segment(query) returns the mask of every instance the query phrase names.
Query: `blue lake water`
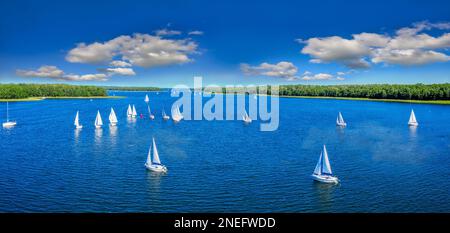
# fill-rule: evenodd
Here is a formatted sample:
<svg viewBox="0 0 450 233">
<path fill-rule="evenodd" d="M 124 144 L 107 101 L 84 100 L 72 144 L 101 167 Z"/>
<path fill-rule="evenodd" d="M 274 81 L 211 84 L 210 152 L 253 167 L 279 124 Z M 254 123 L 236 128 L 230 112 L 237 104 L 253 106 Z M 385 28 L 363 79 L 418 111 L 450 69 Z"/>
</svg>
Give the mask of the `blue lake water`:
<svg viewBox="0 0 450 233">
<path fill-rule="evenodd" d="M 175 124 L 171 121 L 165 122 L 161 119 L 161 110 L 164 105 L 167 112 L 176 98 L 171 98 L 168 93 L 148 93 L 156 120 L 146 119 L 126 120 L 127 105 L 135 103 L 138 113 L 145 112 L 144 92 L 113 92 L 128 97 L 123 99 L 46 100 L 42 101 L 10 103 L 10 116 L 19 122 L 14 129 L 0 129 L 0 212 L 450 212 L 450 106 L 336 100 L 280 98 L 280 123 L 278 131 L 260 132 L 258 120 L 246 126 L 240 121 L 185 121 Z M 342 182 L 335 186 L 319 184 L 311 180 L 310 176 L 315 166 L 323 144 L 327 145 L 333 171 Z M 166 175 L 157 175 L 146 170 L 144 164 L 153 135 L 156 139 L 161 160 L 170 170 Z M 120 120 L 116 131 L 106 126 L 110 107 L 114 108 Z M 416 130 L 412 130 L 406 125 L 412 107 L 420 124 Z M 98 108 L 106 124 L 101 131 L 94 130 L 93 123 Z M 336 129 L 335 122 L 338 111 L 342 112 L 349 126 L 344 129 Z M 80 110 L 80 120 L 84 127 L 81 131 L 74 130 L 73 121 L 76 110 Z M 4 121 L 6 103 L 0 103 L 0 120 Z"/>
</svg>

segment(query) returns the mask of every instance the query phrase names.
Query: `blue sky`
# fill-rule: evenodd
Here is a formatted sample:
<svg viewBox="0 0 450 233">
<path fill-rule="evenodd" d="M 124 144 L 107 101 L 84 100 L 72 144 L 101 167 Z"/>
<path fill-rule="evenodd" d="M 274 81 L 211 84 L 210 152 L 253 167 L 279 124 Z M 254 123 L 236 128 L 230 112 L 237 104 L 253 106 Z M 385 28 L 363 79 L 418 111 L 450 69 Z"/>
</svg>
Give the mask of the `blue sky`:
<svg viewBox="0 0 450 233">
<path fill-rule="evenodd" d="M 375 83 L 437 83 L 450 82 L 450 1 L 309 1 L 94 1 L 1 1 L 0 8 L 0 83 L 25 82 L 170 87 L 176 84 L 192 85 L 192 76 L 203 76 L 205 84 L 352 84 Z M 122 61 L 120 65 L 113 65 L 111 61 Z"/>
</svg>

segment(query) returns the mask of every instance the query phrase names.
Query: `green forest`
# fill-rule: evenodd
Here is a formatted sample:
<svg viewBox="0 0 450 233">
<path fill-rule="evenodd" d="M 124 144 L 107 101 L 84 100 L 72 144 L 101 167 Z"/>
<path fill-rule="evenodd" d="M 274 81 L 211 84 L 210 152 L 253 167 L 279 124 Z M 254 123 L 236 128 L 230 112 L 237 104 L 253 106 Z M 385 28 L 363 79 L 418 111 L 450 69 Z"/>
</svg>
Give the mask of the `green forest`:
<svg viewBox="0 0 450 233">
<path fill-rule="evenodd" d="M 425 100 L 450 100 L 450 83 L 444 84 L 432 84 L 428 85 L 422 84 L 407 85 L 393 84 L 380 84 L 358 85 L 330 85 L 326 86 L 312 85 L 286 85 L 280 86 L 280 95 L 289 96 L 309 96 L 332 97 L 368 98 L 375 99 L 382 99 Z"/>
<path fill-rule="evenodd" d="M 121 91 L 161 91 L 161 88 L 155 87 L 126 87 L 108 86 L 107 86 L 102 87 L 108 90 Z"/>
<path fill-rule="evenodd" d="M 93 86 L 82 86 L 59 84 L 0 84 L 0 99 L 23 99 L 33 97 L 82 97 L 103 96 L 107 96 L 107 92 L 105 88 Z"/>
</svg>

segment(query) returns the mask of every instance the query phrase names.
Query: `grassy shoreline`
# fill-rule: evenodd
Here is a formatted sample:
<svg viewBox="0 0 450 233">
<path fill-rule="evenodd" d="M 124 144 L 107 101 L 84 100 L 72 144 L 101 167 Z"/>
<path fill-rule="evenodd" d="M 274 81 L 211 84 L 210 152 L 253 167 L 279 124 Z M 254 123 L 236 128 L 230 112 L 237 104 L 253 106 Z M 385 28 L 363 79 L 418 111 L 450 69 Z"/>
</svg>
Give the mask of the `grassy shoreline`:
<svg viewBox="0 0 450 233">
<path fill-rule="evenodd" d="M 127 98 L 124 96 L 73 96 L 75 97 L 67 96 L 61 96 L 59 97 L 33 97 L 17 99 L 0 99 L 0 102 L 20 102 L 35 101 L 39 101 L 47 99 L 112 99 Z"/>
</svg>

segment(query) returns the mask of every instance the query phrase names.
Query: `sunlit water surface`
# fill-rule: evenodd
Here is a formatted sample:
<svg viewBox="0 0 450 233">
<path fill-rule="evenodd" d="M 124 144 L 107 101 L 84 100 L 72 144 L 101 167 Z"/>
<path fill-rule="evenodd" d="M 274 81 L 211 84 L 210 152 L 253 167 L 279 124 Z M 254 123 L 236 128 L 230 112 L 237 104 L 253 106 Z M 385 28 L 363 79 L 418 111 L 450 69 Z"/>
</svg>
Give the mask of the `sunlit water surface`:
<svg viewBox="0 0 450 233">
<path fill-rule="evenodd" d="M 19 122 L 14 129 L 0 129 L 0 212 L 450 212 L 450 106 L 355 101 L 280 98 L 280 128 L 272 132 L 260 132 L 259 127 L 261 122 L 257 120 L 246 126 L 240 121 L 185 121 L 175 124 L 171 121 L 165 122 L 160 118 L 163 106 L 168 113 L 174 100 L 168 93 L 114 92 L 115 95 L 125 95 L 129 98 L 111 99 L 51 100 L 10 103 L 10 116 Z M 342 182 L 334 186 L 318 184 L 310 178 L 323 144 L 327 145 L 333 171 Z M 146 170 L 144 164 L 153 135 L 156 139 L 161 160 L 170 169 L 166 175 L 156 175 Z M 139 113 L 146 113 L 145 94 L 149 94 L 151 107 L 156 117 L 154 121 L 147 119 L 126 120 L 126 107 L 134 102 Z M 120 121 L 116 129 L 106 125 L 110 107 L 114 108 Z M 407 123 L 412 107 L 421 126 L 415 130 L 408 128 Z M 98 109 L 102 114 L 105 124 L 102 130 L 94 130 L 93 123 Z M 344 129 L 336 128 L 335 121 L 338 111 L 342 112 L 349 126 Z M 80 121 L 85 127 L 81 130 L 74 130 L 73 121 L 76 110 L 80 110 Z M 0 119 L 4 121 L 6 108 L 5 103 L 0 103 Z"/>
</svg>

